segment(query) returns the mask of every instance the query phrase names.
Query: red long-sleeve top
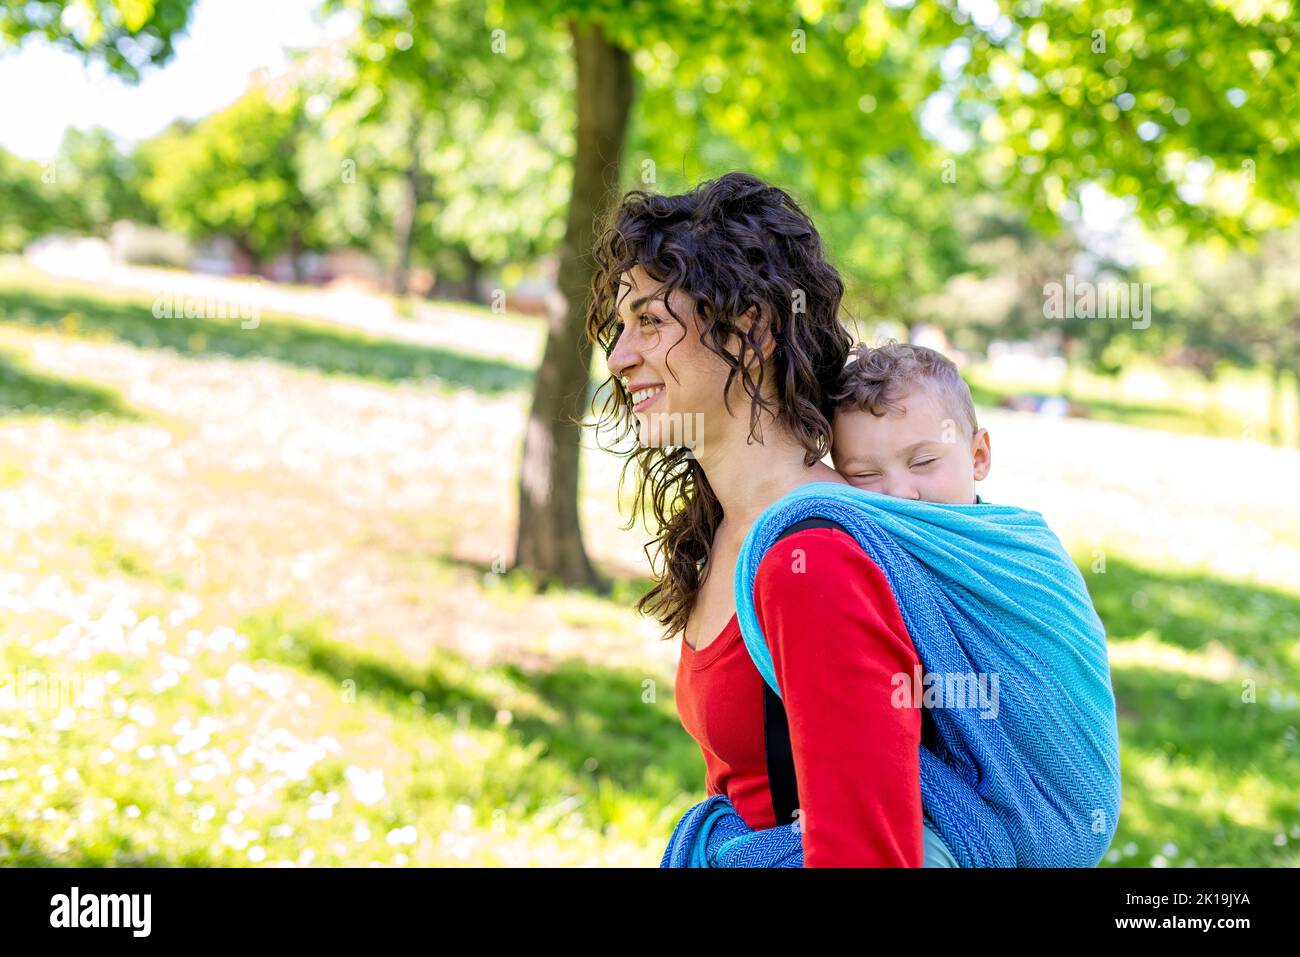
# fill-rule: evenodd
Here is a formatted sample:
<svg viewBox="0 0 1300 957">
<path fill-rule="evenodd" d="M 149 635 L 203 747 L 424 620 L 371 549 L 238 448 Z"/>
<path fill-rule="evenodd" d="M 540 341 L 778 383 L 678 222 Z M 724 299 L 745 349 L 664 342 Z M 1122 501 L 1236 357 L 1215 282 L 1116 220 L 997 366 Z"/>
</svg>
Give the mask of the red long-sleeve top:
<svg viewBox="0 0 1300 957">
<path fill-rule="evenodd" d="M 756 613 L 769 646 L 788 721 L 800 802 L 799 816 L 805 867 L 922 866 L 923 856 L 919 755 L 922 721 L 920 709 L 894 706 L 895 675 L 906 675 L 910 686 L 919 659 L 884 573 L 851 537 L 838 529 L 814 528 L 797 532 L 773 544 L 760 563 L 755 584 Z M 759 830 L 776 825 L 766 772 L 762 679 L 746 650 L 735 615 L 719 635 L 697 652 L 682 641 L 675 695 L 682 725 L 703 749 L 707 794 L 725 794 L 749 826 Z"/>
</svg>

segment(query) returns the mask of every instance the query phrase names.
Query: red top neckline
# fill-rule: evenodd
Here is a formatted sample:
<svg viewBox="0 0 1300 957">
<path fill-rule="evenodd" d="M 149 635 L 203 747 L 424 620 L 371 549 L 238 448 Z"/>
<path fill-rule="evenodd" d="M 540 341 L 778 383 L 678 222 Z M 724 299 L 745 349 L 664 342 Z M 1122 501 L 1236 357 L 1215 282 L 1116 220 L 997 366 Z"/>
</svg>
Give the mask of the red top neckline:
<svg viewBox="0 0 1300 957">
<path fill-rule="evenodd" d="M 682 656 L 689 668 L 698 669 L 706 666 L 714 661 L 742 635 L 738 620 L 738 614 L 734 613 L 728 622 L 713 640 L 701 650 L 694 649 L 682 638 Z"/>
</svg>

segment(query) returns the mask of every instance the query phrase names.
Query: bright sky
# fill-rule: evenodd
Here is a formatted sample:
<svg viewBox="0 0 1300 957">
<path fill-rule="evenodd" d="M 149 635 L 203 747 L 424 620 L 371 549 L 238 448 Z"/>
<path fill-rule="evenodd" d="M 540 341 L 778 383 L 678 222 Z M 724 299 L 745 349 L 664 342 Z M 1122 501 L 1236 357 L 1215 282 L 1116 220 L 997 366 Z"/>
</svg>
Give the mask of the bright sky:
<svg viewBox="0 0 1300 957">
<path fill-rule="evenodd" d="M 47 160 L 54 154 L 66 128 L 102 125 L 129 143 L 149 138 L 178 116 L 196 119 L 236 99 L 244 91 L 250 71 L 265 66 L 277 71 L 287 65 L 285 47 L 316 47 L 347 24 L 337 20 L 331 30 L 316 21 L 320 0 L 197 0 L 187 34 L 177 41 L 175 55 L 164 68 L 148 70 L 137 87 L 112 77 L 99 65 L 84 66 L 78 54 L 57 50 L 35 37 L 16 51 L 0 46 L 0 147 L 31 160 Z"/>
</svg>

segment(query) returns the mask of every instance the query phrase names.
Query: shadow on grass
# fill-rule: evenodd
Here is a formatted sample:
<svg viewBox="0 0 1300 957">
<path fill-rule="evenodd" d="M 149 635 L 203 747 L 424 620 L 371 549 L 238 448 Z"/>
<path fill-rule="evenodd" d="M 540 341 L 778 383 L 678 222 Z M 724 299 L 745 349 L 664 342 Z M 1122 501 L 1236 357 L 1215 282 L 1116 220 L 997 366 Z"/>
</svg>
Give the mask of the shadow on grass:
<svg viewBox="0 0 1300 957">
<path fill-rule="evenodd" d="M 70 845 L 66 851 L 55 851 L 38 838 L 13 827 L 0 836 L 0 844 L 6 852 L 2 859 L 5 867 L 32 867 L 49 868 L 72 867 L 212 867 L 216 862 L 206 853 L 195 851 L 176 853 L 143 847 L 125 835 L 117 834 L 111 839 L 102 838 L 93 846 Z"/>
<path fill-rule="evenodd" d="M 622 669 L 608 669 L 573 660 L 562 661 L 550 670 L 528 670 L 511 663 L 483 667 L 449 650 L 433 648 L 434 663 L 427 668 L 385 661 L 347 646 L 329 637 L 327 624 L 278 613 L 250 616 L 239 628 L 252 642 L 250 654 L 314 673 L 339 684 L 352 680 L 357 694 L 394 713 L 417 719 L 436 711 L 477 728 L 501 730 L 498 713 L 508 709 L 513 717 L 506 731 L 523 745 L 540 740 L 547 744 L 541 760 L 560 762 L 568 773 L 598 777 L 628 792 L 646 793 L 646 768 L 654 767 L 657 780 L 681 792 L 698 792 L 703 778 L 703 762 L 697 747 L 682 730 L 671 705 L 671 683 L 666 690 L 651 676 Z M 677 798 L 676 792 L 656 795 L 665 801 Z"/>
<path fill-rule="evenodd" d="M 1125 666 L 1112 671 L 1116 696 L 1124 705 L 1120 726 L 1124 770 L 1123 801 L 1120 824 L 1112 848 L 1121 849 L 1131 841 L 1138 852 L 1117 863 L 1151 867 L 1151 858 L 1162 853 L 1174 867 L 1189 857 L 1202 866 L 1287 866 L 1296 853 L 1291 845 L 1275 845 L 1276 835 L 1300 824 L 1300 751 L 1296 739 L 1297 711 L 1272 707 L 1262 701 L 1243 703 L 1239 684 L 1144 667 Z M 1174 845 L 1177 857 L 1164 852 L 1166 845 Z M 1218 797 L 1229 789 L 1240 798 Z M 1148 778 L 1140 768 L 1153 768 Z M 1237 815 L 1226 809 L 1240 805 Z"/>
<path fill-rule="evenodd" d="M 1275 845 L 1276 834 L 1300 826 L 1300 710 L 1286 698 L 1298 685 L 1291 649 L 1300 630 L 1300 596 L 1268 587 L 1225 581 L 1204 573 L 1156 570 L 1108 555 L 1104 573 L 1092 572 L 1088 563 L 1079 562 L 1094 604 L 1112 642 L 1154 638 L 1156 663 L 1111 664 L 1124 759 L 1123 810 L 1113 850 L 1132 844 L 1137 853 L 1122 857 L 1116 865 L 1147 866 L 1160 854 L 1174 867 L 1190 858 L 1201 866 L 1286 866 L 1295 858 L 1294 843 Z M 1172 656 L 1160 664 L 1159 644 L 1194 655 L 1208 650 L 1214 642 L 1237 658 L 1238 670 L 1220 680 L 1195 671 L 1196 662 Z M 1240 813 L 1225 812 L 1224 806 L 1241 806 Z M 1240 798 L 1217 798 L 1227 790 Z M 1255 700 L 1242 701 L 1248 688 Z M 1177 854 L 1164 853 L 1169 844 Z"/>
<path fill-rule="evenodd" d="M 103 299 L 71 292 L 53 293 L 9 286 L 0 288 L 0 321 L 56 330 L 67 335 L 105 336 L 144 348 L 167 348 L 189 357 L 218 354 L 239 358 L 262 357 L 327 373 L 342 373 L 389 381 L 433 377 L 454 386 L 470 388 L 484 394 L 497 394 L 529 388 L 533 380 L 533 371 L 505 362 L 485 359 L 441 349 L 380 339 L 341 329 L 318 326 L 284 316 L 262 316 L 256 328 L 243 329 L 239 318 L 154 318 L 151 302 L 144 299 Z"/>
<path fill-rule="evenodd" d="M 122 420 L 139 421 L 144 418 L 140 413 L 123 402 L 118 394 L 112 390 L 85 383 L 78 383 L 38 374 L 23 367 L 21 361 L 12 356 L 0 353 L 0 416 L 20 414 L 55 415 L 73 419 L 83 419 L 98 415 L 106 415 Z"/>
<path fill-rule="evenodd" d="M 1228 582 L 1204 573 L 1154 570 L 1120 559 L 1107 557 L 1104 574 L 1091 572 L 1087 563 L 1080 566 L 1098 613 L 1111 639 L 1133 639 L 1150 632 L 1161 642 L 1195 652 L 1214 640 L 1243 661 L 1248 668 L 1259 668 L 1296 687 L 1300 682 L 1292 658 L 1292 647 L 1300 633 L 1300 596 L 1265 586 Z"/>
</svg>

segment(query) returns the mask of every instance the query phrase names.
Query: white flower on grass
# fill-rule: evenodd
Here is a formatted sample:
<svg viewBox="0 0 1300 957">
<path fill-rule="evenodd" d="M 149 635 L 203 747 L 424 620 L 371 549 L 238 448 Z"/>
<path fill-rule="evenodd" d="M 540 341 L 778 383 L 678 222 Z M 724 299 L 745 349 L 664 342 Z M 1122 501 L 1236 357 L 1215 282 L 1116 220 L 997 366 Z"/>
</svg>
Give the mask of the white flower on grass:
<svg viewBox="0 0 1300 957">
<path fill-rule="evenodd" d="M 361 803 L 367 805 L 373 805 L 383 800 L 386 795 L 382 769 L 369 772 L 352 764 L 345 771 L 345 776 L 351 788 L 352 796 Z"/>
<path fill-rule="evenodd" d="M 221 720 L 210 716 L 205 716 L 199 719 L 197 726 L 191 725 L 189 718 L 182 718 L 173 724 L 171 732 L 180 736 L 175 749 L 181 754 L 186 754 L 207 746 L 211 739 L 211 734 L 215 731 L 219 731 L 223 727 Z"/>
<path fill-rule="evenodd" d="M 403 827 L 390 830 L 386 836 L 386 840 L 390 845 L 395 846 L 414 844 L 417 838 L 417 829 L 412 825 L 408 825 Z"/>
<path fill-rule="evenodd" d="M 160 664 L 165 670 L 179 673 L 183 673 L 190 670 L 190 662 L 186 659 L 182 657 L 174 655 L 164 655 L 160 660 Z"/>
</svg>

